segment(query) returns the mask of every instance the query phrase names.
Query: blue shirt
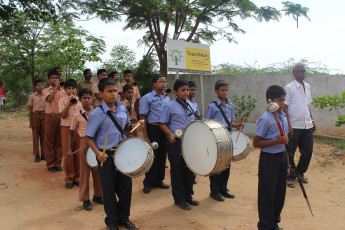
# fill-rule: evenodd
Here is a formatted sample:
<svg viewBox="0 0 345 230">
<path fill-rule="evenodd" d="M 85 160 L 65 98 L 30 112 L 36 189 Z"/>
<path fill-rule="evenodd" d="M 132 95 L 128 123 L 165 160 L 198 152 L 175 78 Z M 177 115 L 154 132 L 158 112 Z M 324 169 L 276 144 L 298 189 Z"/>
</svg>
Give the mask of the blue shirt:
<svg viewBox="0 0 345 230">
<path fill-rule="evenodd" d="M 130 122 L 126 108 L 121 102 L 117 101 L 115 103 L 117 107 L 116 111 L 110 110 L 108 106 L 107 106 L 105 102 L 102 103 L 103 111 L 100 107 L 96 107 L 89 115 L 87 125 L 86 136 L 93 138 L 96 145 L 98 149 L 103 149 L 106 136 L 108 136 L 107 144 L 106 149 L 111 149 L 109 148 L 117 147 L 119 143 L 125 138 L 125 134 L 123 137 L 120 132 L 112 121 L 106 113 L 109 109 L 111 113 L 123 130 L 127 124 L 131 123 Z"/>
<path fill-rule="evenodd" d="M 222 123 L 225 127 L 228 127 L 228 125 L 223 116 L 221 112 L 216 105 L 212 102 L 208 107 L 207 113 L 205 119 L 215 119 Z M 226 102 L 227 102 L 226 106 L 217 98 L 216 102 L 223 110 L 230 123 L 235 120 L 235 116 L 233 104 L 226 98 Z"/>
<path fill-rule="evenodd" d="M 162 114 L 161 113 L 160 121 L 158 122 L 168 125 L 168 127 L 171 131 L 173 134 L 178 129 L 182 130 L 183 131 L 190 122 L 195 120 L 195 119 L 194 115 L 188 117 L 189 111 L 182 107 L 182 105 L 178 103 L 175 98 L 175 100 L 169 101 L 166 106 Z"/>
<path fill-rule="evenodd" d="M 194 112 L 200 117 L 200 113 L 197 102 L 196 102 L 194 98 L 190 99 L 192 100 L 188 99 L 186 100 L 191 106 Z"/>
<path fill-rule="evenodd" d="M 141 98 L 139 108 L 139 114 L 145 115 L 146 117 L 147 123 L 158 123 L 160 119 L 160 117 L 166 105 L 170 100 L 170 98 L 163 92 L 162 96 L 158 95 L 153 89 L 153 91 L 147 94 Z"/>
<path fill-rule="evenodd" d="M 257 127 L 256 131 L 255 136 L 259 136 L 261 137 L 265 140 L 273 140 L 277 139 L 277 135 L 281 133 L 280 132 L 276 122 L 272 113 L 268 112 L 266 112 L 255 122 L 257 123 Z M 286 149 L 284 144 L 279 144 L 271 146 L 262 148 L 261 149 L 262 151 L 270 153 L 277 153 L 285 151 Z M 288 126 L 286 117 L 284 112 L 280 111 L 278 113 L 278 118 L 282 127 L 284 134 L 288 134 Z"/>
</svg>

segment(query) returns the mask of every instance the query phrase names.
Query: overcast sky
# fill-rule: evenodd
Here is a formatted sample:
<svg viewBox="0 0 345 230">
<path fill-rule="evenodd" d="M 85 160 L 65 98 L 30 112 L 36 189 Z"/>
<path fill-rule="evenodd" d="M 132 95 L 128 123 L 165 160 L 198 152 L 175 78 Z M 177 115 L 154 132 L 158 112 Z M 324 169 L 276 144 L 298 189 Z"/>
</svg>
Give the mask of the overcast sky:
<svg viewBox="0 0 345 230">
<path fill-rule="evenodd" d="M 296 23 L 292 17 L 282 17 L 279 22 L 265 22 L 259 23 L 251 19 L 242 21 L 237 19 L 236 23 L 247 32 L 245 34 L 233 33 L 238 44 L 225 41 L 218 41 L 211 45 L 211 65 L 213 66 L 224 63 L 238 64 L 242 65 L 246 63 L 250 65 L 254 64 L 263 67 L 269 64 L 286 61 L 291 58 L 297 60 L 306 59 L 310 62 L 320 62 L 328 67 L 332 73 L 345 73 L 345 15 L 343 11 L 345 8 L 345 1 L 341 0 L 333 0 L 329 1 L 317 0 L 301 0 L 292 2 L 297 2 L 310 9 L 309 14 L 311 21 L 305 18 L 300 18 L 299 23 L 299 29 L 296 28 Z M 146 53 L 144 47 L 140 48 L 137 47 L 137 40 L 142 38 L 144 31 L 140 31 L 122 30 L 124 23 L 120 22 L 106 24 L 98 19 L 94 19 L 86 22 L 76 22 L 77 25 L 82 27 L 97 36 L 103 36 L 107 46 L 107 52 L 101 56 L 103 60 L 110 58 L 109 54 L 112 47 L 118 44 L 127 45 L 136 52 L 137 60 L 141 59 L 142 55 Z M 281 1 L 275 0 L 256 0 L 254 1 L 258 6 L 269 5 L 280 9 L 282 8 Z M 95 69 L 100 65 L 95 63 L 90 63 L 88 67 Z"/>
</svg>

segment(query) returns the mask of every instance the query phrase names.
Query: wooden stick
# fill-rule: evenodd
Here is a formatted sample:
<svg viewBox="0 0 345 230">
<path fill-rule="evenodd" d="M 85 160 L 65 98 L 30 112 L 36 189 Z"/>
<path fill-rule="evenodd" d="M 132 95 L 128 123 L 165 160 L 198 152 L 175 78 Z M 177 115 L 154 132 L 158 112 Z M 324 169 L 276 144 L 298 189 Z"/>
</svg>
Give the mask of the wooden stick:
<svg viewBox="0 0 345 230">
<path fill-rule="evenodd" d="M 237 143 L 237 141 L 242 130 L 244 126 L 245 125 L 241 125 L 239 132 L 236 139 L 235 143 Z M 246 118 L 247 117 L 244 117 L 242 123 L 244 123 L 244 122 Z"/>
<path fill-rule="evenodd" d="M 83 149 L 87 147 L 88 146 L 85 146 L 81 147 L 75 151 L 70 154 L 72 155 L 78 152 L 78 151 Z M 67 154 L 64 158 L 64 161 L 68 156 Z"/>
<path fill-rule="evenodd" d="M 106 136 L 103 150 L 103 156 L 105 153 L 107 142 L 108 136 Z M 101 168 L 103 166 L 103 162 L 101 162 Z"/>
<path fill-rule="evenodd" d="M 130 132 L 131 133 L 135 131 L 142 123 L 138 123 Z"/>
</svg>

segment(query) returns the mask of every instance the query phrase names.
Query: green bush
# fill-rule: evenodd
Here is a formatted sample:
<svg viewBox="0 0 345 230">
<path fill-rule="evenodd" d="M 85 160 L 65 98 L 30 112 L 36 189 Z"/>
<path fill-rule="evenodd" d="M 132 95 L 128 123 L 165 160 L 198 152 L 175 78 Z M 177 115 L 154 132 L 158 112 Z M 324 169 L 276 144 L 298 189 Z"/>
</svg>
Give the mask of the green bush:
<svg viewBox="0 0 345 230">
<path fill-rule="evenodd" d="M 247 97 L 244 96 L 240 97 L 236 95 L 235 94 L 232 98 L 232 102 L 234 105 L 234 109 L 237 122 L 238 121 L 242 121 L 245 116 L 247 119 L 255 108 L 255 104 L 257 101 L 256 99 L 251 97 L 251 95 L 247 95 Z"/>
</svg>

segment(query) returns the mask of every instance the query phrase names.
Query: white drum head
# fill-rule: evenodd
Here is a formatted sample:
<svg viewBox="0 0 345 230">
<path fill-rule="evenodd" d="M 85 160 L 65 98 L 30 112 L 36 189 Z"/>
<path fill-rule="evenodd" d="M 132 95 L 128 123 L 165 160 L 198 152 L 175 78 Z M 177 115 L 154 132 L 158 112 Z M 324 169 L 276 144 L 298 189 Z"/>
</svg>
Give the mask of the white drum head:
<svg viewBox="0 0 345 230">
<path fill-rule="evenodd" d="M 87 164 L 91 167 L 97 167 L 98 163 L 97 164 L 96 156 L 92 149 L 90 148 L 89 147 L 86 155 L 86 160 Z"/>
<path fill-rule="evenodd" d="M 130 173 L 134 172 L 139 169 L 143 166 L 147 159 L 148 153 L 148 148 L 145 141 L 139 138 L 131 138 L 127 139 L 118 146 L 114 159 L 114 162 L 117 169 L 124 173 Z"/>
<path fill-rule="evenodd" d="M 214 169 L 217 159 L 217 147 L 216 138 L 210 127 L 201 122 L 194 122 L 188 126 L 183 136 L 183 143 L 182 148 L 184 157 L 186 162 L 190 167 L 193 172 L 199 175 L 207 175 Z"/>
<path fill-rule="evenodd" d="M 244 152 L 247 147 L 248 143 L 248 138 L 245 134 L 241 132 L 236 143 L 236 140 L 237 136 L 239 132 L 240 131 L 235 131 L 231 133 L 231 137 L 233 142 L 233 157 L 237 156 Z"/>
</svg>

